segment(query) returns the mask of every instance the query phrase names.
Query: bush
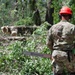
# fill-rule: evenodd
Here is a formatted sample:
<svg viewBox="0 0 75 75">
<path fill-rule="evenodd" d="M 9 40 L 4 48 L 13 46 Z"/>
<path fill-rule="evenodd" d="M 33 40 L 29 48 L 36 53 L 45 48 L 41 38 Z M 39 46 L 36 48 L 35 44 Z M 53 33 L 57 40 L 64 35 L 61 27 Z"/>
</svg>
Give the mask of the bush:
<svg viewBox="0 0 75 75">
<path fill-rule="evenodd" d="M 33 25 L 33 22 L 31 17 L 27 17 L 26 19 L 21 19 L 14 24 L 17 25 L 24 25 L 28 26 Z"/>
<path fill-rule="evenodd" d="M 2 72 L 6 72 L 11 73 L 8 75 L 50 75 L 52 74 L 51 70 L 52 71 L 51 65 L 50 61 L 51 63 L 50 59 L 45 58 L 35 57 L 30 56 L 30 57 L 25 55 L 24 52 L 25 50 L 30 51 L 43 53 L 47 53 L 50 54 L 50 51 L 47 47 L 45 43 L 46 43 L 46 38 L 47 28 L 46 28 L 48 24 L 47 22 L 44 23 L 40 26 L 42 27 L 40 27 L 35 31 L 34 32 L 31 36 L 32 37 L 27 38 L 27 41 L 21 41 L 23 42 L 19 41 L 16 41 L 8 46 L 7 45 L 7 49 L 6 47 L 4 48 L 8 51 L 7 52 L 3 54 L 4 53 L 0 54 L 1 59 L 0 57 L 0 71 Z"/>
</svg>

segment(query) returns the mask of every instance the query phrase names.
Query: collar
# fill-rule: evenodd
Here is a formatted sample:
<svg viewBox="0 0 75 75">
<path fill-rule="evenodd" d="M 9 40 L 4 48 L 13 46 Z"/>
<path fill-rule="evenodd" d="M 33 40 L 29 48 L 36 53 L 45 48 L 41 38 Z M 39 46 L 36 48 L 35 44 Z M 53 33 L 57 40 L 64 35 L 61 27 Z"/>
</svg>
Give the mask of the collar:
<svg viewBox="0 0 75 75">
<path fill-rule="evenodd" d="M 69 22 L 66 20 L 61 20 L 61 22 Z"/>
</svg>

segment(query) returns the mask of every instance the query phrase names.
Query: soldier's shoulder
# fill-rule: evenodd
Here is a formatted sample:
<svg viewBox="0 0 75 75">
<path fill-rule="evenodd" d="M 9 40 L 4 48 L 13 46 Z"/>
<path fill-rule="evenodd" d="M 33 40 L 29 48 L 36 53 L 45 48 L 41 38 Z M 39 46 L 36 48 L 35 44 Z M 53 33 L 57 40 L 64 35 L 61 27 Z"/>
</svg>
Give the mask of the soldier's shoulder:
<svg viewBox="0 0 75 75">
<path fill-rule="evenodd" d="M 61 22 L 59 22 L 53 25 L 52 26 L 51 28 L 55 28 L 60 26 L 61 24 Z"/>
<path fill-rule="evenodd" d="M 75 25 L 69 22 L 66 23 L 69 25 L 75 26 Z"/>
<path fill-rule="evenodd" d="M 69 22 L 67 22 L 67 26 L 69 30 L 69 28 L 75 30 L 75 25 Z"/>
</svg>

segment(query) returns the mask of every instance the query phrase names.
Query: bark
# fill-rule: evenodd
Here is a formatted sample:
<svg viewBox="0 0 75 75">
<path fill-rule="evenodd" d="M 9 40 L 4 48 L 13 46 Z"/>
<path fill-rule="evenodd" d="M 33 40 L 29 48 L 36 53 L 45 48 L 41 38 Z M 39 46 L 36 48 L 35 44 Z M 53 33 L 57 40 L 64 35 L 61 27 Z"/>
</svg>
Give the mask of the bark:
<svg viewBox="0 0 75 75">
<path fill-rule="evenodd" d="M 45 20 L 46 21 L 52 25 L 53 25 L 53 16 L 52 16 L 54 12 L 54 8 L 52 6 L 51 8 L 52 2 L 52 0 L 48 0 L 50 1 L 47 3 L 46 15 Z M 49 30 L 49 27 L 48 28 Z"/>
<path fill-rule="evenodd" d="M 36 2 L 38 0 L 29 0 L 30 6 L 30 10 L 32 11 L 33 15 L 32 14 L 34 23 L 36 26 L 40 26 L 41 24 L 41 19 L 40 15 L 39 10 L 37 7 Z"/>
<path fill-rule="evenodd" d="M 15 7 L 17 11 L 18 9 L 18 0 L 15 0 Z"/>
<path fill-rule="evenodd" d="M 0 41 L 4 41 L 13 40 L 17 40 L 22 41 L 27 39 L 25 37 L 21 37 L 15 36 L 17 37 L 5 37 L 7 38 L 3 37 L 0 37 Z"/>
<path fill-rule="evenodd" d="M 7 37 L 8 40 L 19 40 L 22 41 L 27 39 L 24 37 Z"/>
<path fill-rule="evenodd" d="M 12 36 L 23 35 L 29 35 L 30 33 L 30 36 L 33 32 L 35 30 L 39 27 L 37 26 L 5 26 L 1 27 L 1 29 L 4 34 L 8 34 Z"/>
<path fill-rule="evenodd" d="M 38 9 L 36 9 L 33 14 L 33 17 L 34 23 L 38 26 L 42 25 L 41 24 L 41 19 L 40 14 Z"/>
<path fill-rule="evenodd" d="M 33 11 L 35 10 L 37 6 L 36 5 L 36 0 L 29 0 L 29 4 L 30 3 L 29 5 L 32 12 Z"/>
</svg>

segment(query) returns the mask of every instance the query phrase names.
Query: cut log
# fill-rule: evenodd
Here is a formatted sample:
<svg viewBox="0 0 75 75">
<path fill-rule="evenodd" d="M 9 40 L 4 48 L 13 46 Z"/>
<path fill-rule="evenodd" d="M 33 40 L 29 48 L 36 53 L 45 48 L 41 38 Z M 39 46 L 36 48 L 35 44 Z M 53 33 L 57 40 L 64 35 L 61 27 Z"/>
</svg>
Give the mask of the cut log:
<svg viewBox="0 0 75 75">
<path fill-rule="evenodd" d="M 25 37 L 21 37 L 15 36 L 17 37 L 5 37 L 7 38 L 3 37 L 4 38 L 0 37 L 0 41 L 4 41 L 13 40 L 17 40 L 22 41 L 27 39 Z"/>
<path fill-rule="evenodd" d="M 22 41 L 27 39 L 24 37 L 19 37 L 15 36 L 17 37 L 7 37 L 8 40 L 19 40 Z"/>
<path fill-rule="evenodd" d="M 4 26 L 2 27 L 1 28 L 1 29 L 3 33 L 8 34 L 14 36 L 27 34 L 32 34 L 34 30 L 35 30 L 40 26 Z"/>
</svg>

